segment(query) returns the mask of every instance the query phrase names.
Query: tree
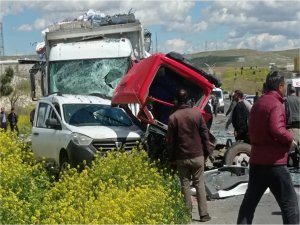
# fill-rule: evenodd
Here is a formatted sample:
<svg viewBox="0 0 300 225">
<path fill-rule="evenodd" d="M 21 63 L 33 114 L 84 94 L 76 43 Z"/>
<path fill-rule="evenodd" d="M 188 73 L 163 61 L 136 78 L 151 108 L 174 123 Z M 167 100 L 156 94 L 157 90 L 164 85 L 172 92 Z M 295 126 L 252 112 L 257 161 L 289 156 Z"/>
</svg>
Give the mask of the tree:
<svg viewBox="0 0 300 225">
<path fill-rule="evenodd" d="M 1 74 L 0 83 L 0 97 L 5 96 L 9 96 L 13 91 L 14 90 L 11 84 L 12 81 L 14 76 L 14 72 L 12 68 L 10 67 L 9 67 L 5 69 L 5 72 L 2 76 Z"/>
<path fill-rule="evenodd" d="M 28 81 L 26 80 L 19 80 L 16 84 L 14 89 L 13 90 L 13 91 L 8 97 L 9 100 L 11 105 L 11 109 L 13 107 L 15 107 L 17 101 L 21 98 L 28 95 L 30 92 L 30 85 Z"/>
</svg>

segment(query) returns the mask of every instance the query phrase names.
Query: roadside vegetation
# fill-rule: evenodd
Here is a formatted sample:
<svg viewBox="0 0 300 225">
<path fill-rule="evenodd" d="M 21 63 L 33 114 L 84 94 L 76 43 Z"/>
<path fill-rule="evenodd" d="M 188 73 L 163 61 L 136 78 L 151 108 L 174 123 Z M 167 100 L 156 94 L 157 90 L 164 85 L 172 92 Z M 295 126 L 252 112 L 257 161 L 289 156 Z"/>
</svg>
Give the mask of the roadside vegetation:
<svg viewBox="0 0 300 225">
<path fill-rule="evenodd" d="M 53 181 L 52 177 L 44 168 L 43 164 L 35 161 L 29 146 L 18 139 L 15 134 L 0 132 L 0 171 L 1 175 L 0 186 L 0 221 L 4 224 L 86 224 L 123 224 L 127 223 L 134 224 L 184 224 L 190 222 L 180 190 L 180 186 L 177 176 L 165 170 L 161 170 L 148 160 L 147 152 L 134 150 L 130 153 L 110 152 L 105 157 L 97 157 L 93 162 L 93 167 L 86 167 L 80 174 L 74 169 L 67 170 L 58 181 Z"/>
<path fill-rule="evenodd" d="M 256 90 L 260 95 L 262 90 L 263 84 L 267 75 L 269 72 L 269 68 L 265 67 L 261 68 L 262 67 L 239 67 L 233 68 L 235 67 L 229 68 L 227 67 L 220 76 L 219 78 L 221 79 L 222 83 L 222 89 L 225 90 L 229 90 L 227 91 L 232 92 L 237 89 L 238 89 L 242 91 L 246 94 L 251 94 L 255 95 Z"/>
</svg>

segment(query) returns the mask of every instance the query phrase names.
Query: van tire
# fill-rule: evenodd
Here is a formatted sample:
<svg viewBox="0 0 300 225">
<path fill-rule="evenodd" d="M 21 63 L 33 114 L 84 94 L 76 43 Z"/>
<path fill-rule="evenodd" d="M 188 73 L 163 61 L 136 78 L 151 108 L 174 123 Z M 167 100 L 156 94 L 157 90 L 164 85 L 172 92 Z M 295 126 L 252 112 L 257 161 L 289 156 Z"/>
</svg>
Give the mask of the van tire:
<svg viewBox="0 0 300 225">
<path fill-rule="evenodd" d="M 228 165 L 247 166 L 249 165 L 250 154 L 251 152 L 251 145 L 246 143 L 241 142 L 237 142 L 226 151 L 224 158 L 224 164 L 230 166 Z"/>
<path fill-rule="evenodd" d="M 69 168 L 70 162 L 67 155 L 65 154 L 64 153 L 61 157 L 60 162 L 60 167 L 59 172 L 60 174 L 67 170 Z"/>
</svg>

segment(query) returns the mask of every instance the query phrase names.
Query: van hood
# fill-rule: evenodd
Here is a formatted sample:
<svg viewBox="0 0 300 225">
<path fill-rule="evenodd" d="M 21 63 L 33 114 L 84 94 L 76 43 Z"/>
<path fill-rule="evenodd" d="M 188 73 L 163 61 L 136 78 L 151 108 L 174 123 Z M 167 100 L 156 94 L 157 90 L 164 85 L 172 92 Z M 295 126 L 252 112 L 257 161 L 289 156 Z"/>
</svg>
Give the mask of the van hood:
<svg viewBox="0 0 300 225">
<path fill-rule="evenodd" d="M 90 137 L 93 139 L 109 139 L 124 138 L 128 140 L 129 139 L 140 139 L 143 133 L 137 126 L 133 125 L 134 126 L 124 127 L 116 127 L 110 126 L 112 127 L 102 126 L 76 126 L 68 125 L 69 129 L 73 132 L 76 132 Z"/>
<path fill-rule="evenodd" d="M 138 104 L 140 107 L 138 118 L 147 123 L 154 124 L 156 119 L 163 124 L 167 124 L 167 119 L 172 111 L 175 109 L 174 100 L 177 90 L 181 88 L 187 89 L 190 94 L 190 98 L 194 100 L 197 108 L 204 114 L 203 109 L 207 102 L 212 89 L 221 85 L 220 81 L 212 75 L 208 74 L 200 69 L 194 67 L 180 54 L 172 52 L 166 55 L 164 54 L 156 54 L 144 59 L 133 66 L 122 79 L 115 90 L 112 99 L 112 104 Z M 160 104 L 158 108 L 159 111 L 165 110 L 165 112 L 156 113 L 148 106 L 154 102 Z M 206 115 L 204 119 L 209 119 Z M 160 72 L 163 68 L 164 72 Z"/>
</svg>

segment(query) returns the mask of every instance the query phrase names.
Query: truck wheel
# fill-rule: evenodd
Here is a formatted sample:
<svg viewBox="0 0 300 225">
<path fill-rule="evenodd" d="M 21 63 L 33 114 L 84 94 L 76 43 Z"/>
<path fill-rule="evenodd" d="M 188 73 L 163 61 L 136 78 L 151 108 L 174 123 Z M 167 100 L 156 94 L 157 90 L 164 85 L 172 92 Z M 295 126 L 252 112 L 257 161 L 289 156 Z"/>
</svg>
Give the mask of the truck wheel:
<svg viewBox="0 0 300 225">
<path fill-rule="evenodd" d="M 228 149 L 227 150 L 224 157 L 224 164 L 227 165 L 248 166 L 249 164 L 251 148 L 251 145 L 242 142 L 238 142 Z"/>
</svg>

